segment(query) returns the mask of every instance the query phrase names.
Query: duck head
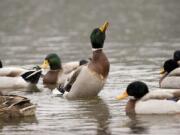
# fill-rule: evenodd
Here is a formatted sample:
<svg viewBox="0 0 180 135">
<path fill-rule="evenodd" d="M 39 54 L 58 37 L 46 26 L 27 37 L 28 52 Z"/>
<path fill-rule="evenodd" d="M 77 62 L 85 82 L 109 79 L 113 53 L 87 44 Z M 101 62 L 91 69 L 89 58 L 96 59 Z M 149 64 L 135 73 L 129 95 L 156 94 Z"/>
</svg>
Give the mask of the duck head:
<svg viewBox="0 0 180 135">
<path fill-rule="evenodd" d="M 45 69 L 49 69 L 50 67 L 50 70 L 57 70 L 62 69 L 61 61 L 58 55 L 54 53 L 50 53 L 52 54 L 47 55 L 45 59 L 44 60 L 43 65 L 42 63 L 41 68 Z"/>
<path fill-rule="evenodd" d="M 129 96 L 133 97 L 134 99 L 138 99 L 137 100 L 141 98 L 149 92 L 148 86 L 144 83 L 140 81 L 137 81 L 130 83 L 127 87 L 126 91 L 125 91 L 120 95 L 116 97 L 119 101 L 120 100 L 127 98 Z"/>
<path fill-rule="evenodd" d="M 108 21 L 107 23 L 106 21 L 103 25 L 98 28 L 95 28 L 92 32 L 90 36 L 90 38 L 93 50 L 94 49 L 99 49 L 103 48 L 104 43 L 106 36 L 105 31 L 106 33 L 107 28 L 109 25 Z"/>
<path fill-rule="evenodd" d="M 165 61 L 162 69 L 161 70 L 160 74 L 169 73 L 175 69 L 179 67 L 178 63 L 176 63 L 178 62 L 172 59 L 168 59 L 170 60 Z"/>
<path fill-rule="evenodd" d="M 177 62 L 179 63 L 180 59 L 180 50 L 176 50 L 174 53 L 173 59 Z"/>
</svg>

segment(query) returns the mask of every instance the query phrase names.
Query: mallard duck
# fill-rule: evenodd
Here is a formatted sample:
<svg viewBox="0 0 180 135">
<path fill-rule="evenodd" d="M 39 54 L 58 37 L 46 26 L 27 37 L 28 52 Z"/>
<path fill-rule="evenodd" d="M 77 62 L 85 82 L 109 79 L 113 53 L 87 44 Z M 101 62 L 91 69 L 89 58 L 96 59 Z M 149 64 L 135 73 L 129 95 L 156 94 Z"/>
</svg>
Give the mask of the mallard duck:
<svg viewBox="0 0 180 135">
<path fill-rule="evenodd" d="M 15 77 L 19 76 L 23 73 L 29 70 L 27 70 L 27 69 L 19 67 L 3 67 L 2 61 L 0 59 L 0 76 Z"/>
<path fill-rule="evenodd" d="M 37 84 L 41 75 L 41 72 L 43 71 L 39 70 L 30 70 L 25 72 L 19 76 L 13 77 L 4 76 L 0 76 L 0 89 L 12 89 L 27 88 L 31 89 L 32 88 Z"/>
<path fill-rule="evenodd" d="M 179 66 L 180 64 L 180 50 L 176 50 L 174 53 L 173 58 L 178 64 Z"/>
<path fill-rule="evenodd" d="M 144 83 L 139 81 L 135 81 L 135 82 L 130 83 L 127 87 L 126 91 L 122 94 L 116 97 L 119 101 L 120 100 L 124 99 L 129 96 L 131 97 L 126 106 L 126 113 L 129 114 L 169 114 L 180 113 L 180 105 L 179 101 L 180 97 L 180 91 L 178 90 L 165 90 L 158 89 L 160 90 L 154 90 L 149 92 L 148 86 Z"/>
<path fill-rule="evenodd" d="M 159 82 L 159 84 L 161 88 L 165 88 L 180 89 L 180 68 L 177 62 L 178 61 L 172 60 L 174 59 L 170 59 L 166 61 L 165 62 L 163 66 L 163 70 L 161 72 L 162 76 Z"/>
<path fill-rule="evenodd" d="M 61 63 L 61 59 L 60 58 L 57 54 L 53 53 L 50 54 L 45 57 L 47 58 L 45 58 L 43 63 L 40 67 L 43 69 L 48 69 L 47 73 L 43 76 L 43 83 L 49 85 L 63 85 L 68 75 L 74 70 L 78 67 L 82 65 L 87 63 L 87 61 L 85 60 L 83 60 L 75 62 L 69 62 L 65 64 L 62 65 Z"/>
<path fill-rule="evenodd" d="M 36 105 L 32 104 L 28 98 L 20 96 L 14 95 L 0 95 L 0 118 L 2 117 L 9 118 L 25 116 L 30 116 L 35 115 Z"/>
<path fill-rule="evenodd" d="M 43 71 L 40 67 L 41 66 L 34 66 L 33 68 L 29 67 L 31 68 L 20 67 L 8 66 L 4 67 L 1 60 L 0 61 L 0 78 L 1 76 L 12 77 L 18 77 L 25 73 L 29 73 L 27 72 L 31 73 L 33 71 L 37 71 L 41 69 Z"/>
<path fill-rule="evenodd" d="M 106 22 L 101 27 L 97 28 L 94 29 L 91 34 L 90 38 L 92 46 L 92 57 L 90 62 L 86 65 L 84 65 L 78 68 L 69 79 L 69 81 L 63 88 L 63 89 L 65 92 L 63 96 L 68 99 L 87 98 L 91 98 L 97 96 L 97 95 L 102 89 L 106 81 L 109 71 L 110 65 L 108 59 L 103 51 L 103 47 L 105 39 L 106 34 L 105 33 L 107 28 L 109 24 L 110 23 Z"/>
</svg>

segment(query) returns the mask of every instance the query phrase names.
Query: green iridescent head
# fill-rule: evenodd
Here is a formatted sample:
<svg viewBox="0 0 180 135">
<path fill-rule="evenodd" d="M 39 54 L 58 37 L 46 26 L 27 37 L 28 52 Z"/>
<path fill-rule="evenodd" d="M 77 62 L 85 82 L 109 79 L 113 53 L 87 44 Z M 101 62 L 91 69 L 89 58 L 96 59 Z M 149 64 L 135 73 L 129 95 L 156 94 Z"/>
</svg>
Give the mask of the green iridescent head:
<svg viewBox="0 0 180 135">
<path fill-rule="evenodd" d="M 46 68 L 50 68 L 52 70 L 57 70 L 62 68 L 61 61 L 58 55 L 54 53 L 50 53 L 52 54 L 47 55 L 42 65 L 41 64 L 41 68 L 48 69 Z"/>
<path fill-rule="evenodd" d="M 122 100 L 128 97 L 129 96 L 131 96 L 135 98 L 135 99 L 139 99 L 141 98 L 149 92 L 148 86 L 143 82 L 139 81 L 135 81 L 131 83 L 130 83 L 127 87 L 126 91 L 125 91 L 121 94 L 116 97 L 118 100 Z"/>
<path fill-rule="evenodd" d="M 101 27 L 97 28 L 95 28 L 92 32 L 90 36 L 91 44 L 92 44 L 92 48 L 96 49 L 103 48 L 104 43 L 106 36 L 105 31 L 106 33 L 107 28 L 109 25 L 108 21 L 107 23 L 106 21 Z"/>
</svg>

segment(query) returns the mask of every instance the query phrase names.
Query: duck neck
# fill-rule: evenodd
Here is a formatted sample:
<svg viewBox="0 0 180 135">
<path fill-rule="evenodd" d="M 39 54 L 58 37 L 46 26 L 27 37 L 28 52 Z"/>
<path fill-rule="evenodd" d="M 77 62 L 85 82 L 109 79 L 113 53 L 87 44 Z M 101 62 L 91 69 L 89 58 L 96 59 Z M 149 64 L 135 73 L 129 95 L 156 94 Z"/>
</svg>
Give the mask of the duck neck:
<svg viewBox="0 0 180 135">
<path fill-rule="evenodd" d="M 131 99 L 127 102 L 126 109 L 126 113 L 129 114 L 135 114 L 135 105 L 137 100 L 135 99 Z"/>
<path fill-rule="evenodd" d="M 92 51 L 95 52 L 101 50 L 102 52 L 103 48 L 92 48 Z"/>
<path fill-rule="evenodd" d="M 56 84 L 58 81 L 59 74 L 61 74 L 62 70 L 60 69 L 56 70 L 51 70 L 47 72 L 43 78 L 43 83 L 46 84 Z"/>
<path fill-rule="evenodd" d="M 107 77 L 109 70 L 109 62 L 105 54 L 104 53 L 102 48 L 93 48 L 93 52 L 92 59 L 88 66 L 90 69 L 101 75 L 105 78 Z"/>
</svg>

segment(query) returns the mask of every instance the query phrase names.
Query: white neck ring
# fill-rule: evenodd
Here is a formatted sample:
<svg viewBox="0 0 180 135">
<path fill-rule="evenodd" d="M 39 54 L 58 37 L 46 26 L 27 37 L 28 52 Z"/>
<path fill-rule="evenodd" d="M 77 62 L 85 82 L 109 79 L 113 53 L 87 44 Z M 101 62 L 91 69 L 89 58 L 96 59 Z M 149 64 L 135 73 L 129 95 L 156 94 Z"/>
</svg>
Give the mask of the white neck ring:
<svg viewBox="0 0 180 135">
<path fill-rule="evenodd" d="M 92 51 L 102 50 L 104 48 L 92 48 Z"/>
</svg>

